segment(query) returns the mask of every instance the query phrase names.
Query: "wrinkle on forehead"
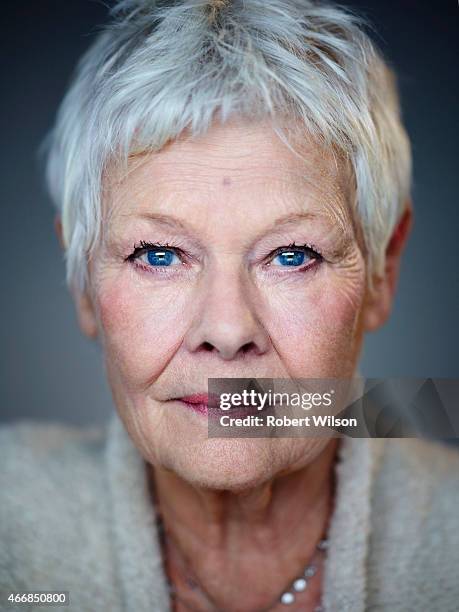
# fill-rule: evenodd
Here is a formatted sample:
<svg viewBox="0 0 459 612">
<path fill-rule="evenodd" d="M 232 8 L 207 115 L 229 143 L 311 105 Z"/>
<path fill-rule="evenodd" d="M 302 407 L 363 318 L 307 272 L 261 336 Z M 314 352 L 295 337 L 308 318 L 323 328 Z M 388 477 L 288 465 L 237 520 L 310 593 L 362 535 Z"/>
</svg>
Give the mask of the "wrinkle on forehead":
<svg viewBox="0 0 459 612">
<path fill-rule="evenodd" d="M 236 126 L 217 126 L 202 137 L 194 139 L 185 136 L 169 143 L 159 152 L 139 153 L 129 157 L 126 170 L 115 166 L 106 174 L 103 204 L 103 212 L 107 225 L 125 203 L 125 196 L 131 187 L 140 213 L 142 208 L 153 208 L 154 196 L 163 189 L 178 198 L 189 195 L 193 188 L 204 186 L 208 192 L 218 194 L 224 184 L 226 192 L 258 183 L 264 189 L 275 185 L 279 193 L 301 200 L 302 197 L 328 217 L 331 223 L 338 226 L 345 233 L 352 233 L 361 239 L 359 223 L 355 220 L 355 181 L 351 165 L 343 154 L 333 149 L 325 148 L 303 134 L 301 140 L 297 137 L 292 140 L 293 153 L 271 129 L 259 130 L 260 126 L 250 128 L 236 124 Z"/>
</svg>

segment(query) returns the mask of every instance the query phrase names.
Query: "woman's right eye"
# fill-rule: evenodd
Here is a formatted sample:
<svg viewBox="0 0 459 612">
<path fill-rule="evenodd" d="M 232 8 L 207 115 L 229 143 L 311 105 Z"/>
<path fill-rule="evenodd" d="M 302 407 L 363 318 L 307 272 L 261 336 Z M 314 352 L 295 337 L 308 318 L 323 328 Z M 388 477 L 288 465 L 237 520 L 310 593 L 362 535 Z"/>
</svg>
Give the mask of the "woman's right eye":
<svg viewBox="0 0 459 612">
<path fill-rule="evenodd" d="M 183 264 L 180 254 L 181 253 L 180 249 L 167 245 L 149 243 L 142 241 L 139 246 L 134 246 L 132 253 L 125 258 L 125 260 L 147 269 L 152 268 L 166 268 Z"/>
<path fill-rule="evenodd" d="M 180 259 L 173 249 L 149 249 L 137 258 L 142 262 L 152 266 L 171 266 L 173 263 L 181 263 Z M 174 262 L 174 257 L 177 261 Z"/>
</svg>

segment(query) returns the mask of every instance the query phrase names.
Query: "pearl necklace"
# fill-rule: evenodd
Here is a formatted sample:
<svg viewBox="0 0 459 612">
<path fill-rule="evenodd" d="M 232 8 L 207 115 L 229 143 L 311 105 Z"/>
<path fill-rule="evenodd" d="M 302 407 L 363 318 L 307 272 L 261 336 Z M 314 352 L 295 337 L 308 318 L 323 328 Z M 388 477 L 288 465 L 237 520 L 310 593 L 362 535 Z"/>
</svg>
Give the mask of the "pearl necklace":
<svg viewBox="0 0 459 612">
<path fill-rule="evenodd" d="M 305 567 L 300 575 L 295 578 L 291 583 L 289 588 L 281 594 L 277 601 L 264 612 L 267 612 L 279 603 L 287 606 L 291 605 L 295 602 L 298 595 L 306 590 L 310 579 L 316 574 L 318 567 L 315 556 L 319 553 L 326 553 L 329 545 L 329 540 L 323 537 L 316 546 L 316 553 L 310 561 Z M 165 548 L 165 540 L 167 536 L 163 521 L 161 515 L 157 512 L 157 525 L 163 551 Z M 168 584 L 169 595 L 173 598 L 178 596 L 176 590 L 172 585 Z M 320 605 L 314 609 L 314 612 L 323 612 L 323 607 Z M 205 592 L 200 586 L 200 590 L 205 594 Z"/>
<path fill-rule="evenodd" d="M 279 599 L 279 602 L 287 606 L 293 604 L 295 601 L 298 593 L 305 591 L 308 585 L 308 579 L 312 578 L 317 573 L 317 564 L 312 560 L 304 569 L 301 575 L 294 579 L 289 589 L 282 593 Z M 317 551 L 324 552 L 328 549 L 329 541 L 325 538 L 320 540 L 316 547 Z M 315 608 L 315 612 L 322 612 L 324 608 L 320 605 Z"/>
</svg>

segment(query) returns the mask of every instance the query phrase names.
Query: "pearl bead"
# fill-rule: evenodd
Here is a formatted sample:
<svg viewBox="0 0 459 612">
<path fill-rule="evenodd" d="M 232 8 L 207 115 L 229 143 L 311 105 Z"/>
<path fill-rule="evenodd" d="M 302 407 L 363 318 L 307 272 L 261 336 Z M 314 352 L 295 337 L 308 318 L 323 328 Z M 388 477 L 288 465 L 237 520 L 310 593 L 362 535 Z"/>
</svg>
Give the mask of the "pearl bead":
<svg viewBox="0 0 459 612">
<path fill-rule="evenodd" d="M 303 578 L 299 578 L 294 581 L 293 585 L 293 589 L 297 592 L 301 592 L 305 590 L 307 586 L 307 581 Z"/>
<path fill-rule="evenodd" d="M 288 592 L 287 592 L 282 595 L 280 600 L 282 604 L 289 605 L 293 603 L 295 599 L 295 597 L 292 593 Z"/>
<path fill-rule="evenodd" d="M 328 548 L 329 543 L 327 539 L 323 539 L 318 543 L 317 548 L 320 550 L 327 550 Z"/>
<path fill-rule="evenodd" d="M 304 571 L 304 576 L 308 578 L 309 576 L 309 578 L 315 575 L 316 571 L 316 567 L 312 565 L 311 565 L 307 567 L 306 568 Z"/>
</svg>

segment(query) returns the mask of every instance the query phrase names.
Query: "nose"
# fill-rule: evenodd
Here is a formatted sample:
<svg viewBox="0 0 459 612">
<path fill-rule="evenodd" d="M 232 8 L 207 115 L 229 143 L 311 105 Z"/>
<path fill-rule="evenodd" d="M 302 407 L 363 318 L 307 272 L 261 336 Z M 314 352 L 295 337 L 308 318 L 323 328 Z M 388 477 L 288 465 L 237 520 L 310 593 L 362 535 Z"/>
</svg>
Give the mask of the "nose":
<svg viewBox="0 0 459 612">
<path fill-rule="evenodd" d="M 255 312 L 255 297 L 248 284 L 248 280 L 243 278 L 237 273 L 216 273 L 209 279 L 203 280 L 207 285 L 199 300 L 197 310 L 194 314 L 193 322 L 185 338 L 185 346 L 192 352 L 213 352 L 224 360 L 232 360 L 239 356 L 251 354 L 260 355 L 266 352 L 269 346 L 269 336 Z"/>
</svg>

